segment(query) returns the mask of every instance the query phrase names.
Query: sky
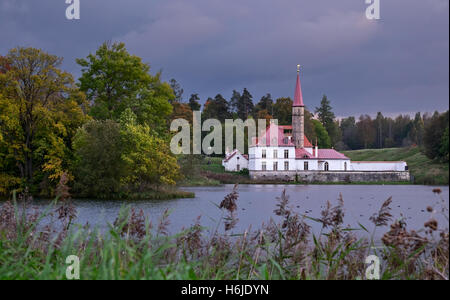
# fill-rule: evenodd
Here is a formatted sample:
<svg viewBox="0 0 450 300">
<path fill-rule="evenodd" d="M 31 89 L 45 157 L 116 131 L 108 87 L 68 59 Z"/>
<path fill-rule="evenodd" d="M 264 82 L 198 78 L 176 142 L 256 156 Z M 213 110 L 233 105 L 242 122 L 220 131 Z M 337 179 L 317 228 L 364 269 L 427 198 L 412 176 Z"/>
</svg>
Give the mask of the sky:
<svg viewBox="0 0 450 300">
<path fill-rule="evenodd" d="M 380 20 L 367 20 L 365 0 L 126 0 L 80 0 L 80 20 L 67 20 L 65 11 L 68 6 L 64 0 L 0 0 L 0 56 L 17 46 L 36 47 L 64 58 L 63 68 L 79 77 L 82 69 L 75 63 L 75 58 L 82 58 L 95 51 L 104 41 L 124 42 L 130 53 L 140 56 L 150 65 L 152 74 L 161 71 L 163 80 L 176 79 L 184 90 L 184 101 L 188 99 L 191 93 L 198 93 L 202 102 L 220 93 L 228 100 L 234 89 L 240 91 L 247 88 L 253 96 L 255 104 L 265 94 L 270 93 L 274 99 L 281 97 L 294 97 L 297 63 L 302 65 L 301 80 L 305 105 L 311 110 L 318 106 L 323 94 L 327 95 L 337 116 L 368 114 L 373 115 L 380 111 L 389 116 L 404 113 L 443 111 L 449 109 L 449 0 L 380 0 Z"/>
</svg>

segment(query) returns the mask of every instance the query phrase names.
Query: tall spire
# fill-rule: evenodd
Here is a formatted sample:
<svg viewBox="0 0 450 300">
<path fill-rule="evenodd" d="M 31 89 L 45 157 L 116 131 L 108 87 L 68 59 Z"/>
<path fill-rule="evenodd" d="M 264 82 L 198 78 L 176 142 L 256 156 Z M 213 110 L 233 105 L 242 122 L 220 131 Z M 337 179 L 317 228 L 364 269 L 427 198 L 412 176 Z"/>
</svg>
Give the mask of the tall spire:
<svg viewBox="0 0 450 300">
<path fill-rule="evenodd" d="M 304 105 L 303 101 L 302 94 L 301 86 L 299 72 L 300 74 L 300 65 L 297 65 L 297 80 L 296 85 L 294 98 L 293 107 L 303 107 Z"/>
</svg>

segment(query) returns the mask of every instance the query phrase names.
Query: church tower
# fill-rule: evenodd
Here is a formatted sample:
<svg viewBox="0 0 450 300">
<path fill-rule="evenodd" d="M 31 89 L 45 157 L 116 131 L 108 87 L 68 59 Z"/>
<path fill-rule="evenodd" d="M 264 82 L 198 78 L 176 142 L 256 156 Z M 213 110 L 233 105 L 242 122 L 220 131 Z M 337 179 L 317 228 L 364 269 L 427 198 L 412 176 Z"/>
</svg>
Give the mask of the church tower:
<svg viewBox="0 0 450 300">
<path fill-rule="evenodd" d="M 292 134 L 293 142 L 296 148 L 304 148 L 304 105 L 303 101 L 299 74 L 300 72 L 300 64 L 297 67 L 297 80 L 296 85 L 293 105 L 292 110 L 292 126 L 293 130 Z"/>
</svg>

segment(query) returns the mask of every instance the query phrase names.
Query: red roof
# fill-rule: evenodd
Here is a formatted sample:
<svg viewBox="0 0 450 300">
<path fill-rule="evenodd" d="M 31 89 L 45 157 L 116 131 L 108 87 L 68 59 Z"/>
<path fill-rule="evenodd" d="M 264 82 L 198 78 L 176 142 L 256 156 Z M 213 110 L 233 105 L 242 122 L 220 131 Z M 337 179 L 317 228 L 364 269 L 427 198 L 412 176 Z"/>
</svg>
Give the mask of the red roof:
<svg viewBox="0 0 450 300">
<path fill-rule="evenodd" d="M 300 107 L 304 106 L 302 95 L 301 85 L 300 80 L 299 73 L 297 73 L 297 80 L 296 85 L 294 98 L 293 107 Z"/>
</svg>

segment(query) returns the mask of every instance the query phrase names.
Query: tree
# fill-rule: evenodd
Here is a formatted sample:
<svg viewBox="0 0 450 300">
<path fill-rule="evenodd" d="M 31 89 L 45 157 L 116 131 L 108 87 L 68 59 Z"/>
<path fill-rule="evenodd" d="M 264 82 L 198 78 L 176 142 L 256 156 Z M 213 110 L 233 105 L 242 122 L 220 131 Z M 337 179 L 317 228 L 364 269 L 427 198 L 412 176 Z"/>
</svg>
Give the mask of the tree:
<svg viewBox="0 0 450 300">
<path fill-rule="evenodd" d="M 230 100 L 230 111 L 233 112 L 237 112 L 238 110 L 239 103 L 241 98 L 241 94 L 235 90 L 233 90 L 231 99 Z"/>
<path fill-rule="evenodd" d="M 229 104 L 226 100 L 222 95 L 218 94 L 214 99 L 208 98 L 204 106 L 203 115 L 202 114 L 202 119 L 216 119 L 220 120 L 221 124 L 225 122 L 225 119 L 229 119 L 231 118 L 231 114 L 229 110 Z"/>
<path fill-rule="evenodd" d="M 141 58 L 129 54 L 123 43 L 103 43 L 95 54 L 91 54 L 85 59 L 76 59 L 77 63 L 82 67 L 82 75 L 79 80 L 80 89 L 85 92 L 91 105 L 90 114 L 96 119 L 103 120 L 107 119 L 118 120 L 123 111 L 129 108 L 136 114 L 138 122 L 158 129 L 161 134 L 166 125 L 166 119 L 170 116 L 172 108 L 169 102 L 175 99 L 172 88 L 166 83 L 160 82 L 160 72 L 153 76 L 149 74 L 150 66 L 142 62 Z"/>
<path fill-rule="evenodd" d="M 141 125 L 137 124 L 135 115 L 128 109 L 123 114 L 120 121 L 121 129 L 121 140 L 123 145 L 121 158 L 124 162 L 125 166 L 124 175 L 121 179 L 121 183 L 127 185 L 128 189 L 136 190 L 141 193 L 147 188 L 155 185 L 157 190 L 161 185 L 174 185 L 176 180 L 180 178 L 179 169 L 176 158 L 171 153 L 168 143 L 152 134 L 150 127 L 146 125 Z"/>
<path fill-rule="evenodd" d="M 292 119 L 292 107 L 293 101 L 289 98 L 278 98 L 275 103 L 273 108 L 274 112 L 273 118 L 278 120 L 278 124 L 281 125 L 291 125 Z"/>
<path fill-rule="evenodd" d="M 320 106 L 316 108 L 315 113 L 318 113 L 318 118 L 327 131 L 331 139 L 332 145 L 335 145 L 340 139 L 341 134 L 338 125 L 334 122 L 335 116 L 333 112 L 332 113 L 332 108 L 328 99 L 326 95 L 323 95 Z"/>
<path fill-rule="evenodd" d="M 351 149 L 358 149 L 359 145 L 358 144 L 357 128 L 356 121 L 354 117 L 347 117 L 349 118 L 342 119 L 341 122 L 340 126 L 342 134 L 342 140 L 345 145 Z"/>
<path fill-rule="evenodd" d="M 253 113 L 254 106 L 252 100 L 252 96 L 249 91 L 245 88 L 244 88 L 243 92 L 238 102 L 237 107 L 237 114 L 240 119 L 244 120 L 248 119 L 249 115 L 252 115 Z"/>
<path fill-rule="evenodd" d="M 120 131 L 120 125 L 116 121 L 110 120 L 92 120 L 79 129 L 74 139 L 74 149 L 75 153 L 74 172 L 75 178 L 74 191 L 79 195 L 85 197 L 107 198 L 116 196 L 122 191 L 121 180 L 125 175 L 125 163 L 121 158 L 124 151 Z"/>
<path fill-rule="evenodd" d="M 428 123 L 425 129 L 424 144 L 424 151 L 427 157 L 431 159 L 442 160 L 440 161 L 448 162 L 448 147 L 449 149 L 448 140 L 449 116 L 449 111 L 441 114 L 436 112 Z"/>
<path fill-rule="evenodd" d="M 266 111 L 265 115 L 266 114 L 267 114 L 271 116 L 273 115 L 273 104 L 274 104 L 272 99 L 271 94 L 266 94 L 266 95 L 262 97 L 256 106 L 255 105 L 254 112 L 255 116 L 257 116 L 258 115 L 260 111 Z"/>
<path fill-rule="evenodd" d="M 108 198 L 126 195 L 130 193 L 140 192 L 164 185 L 174 184 L 176 179 L 180 178 L 179 171 L 176 158 L 172 156 L 167 142 L 156 135 L 147 124 L 137 124 L 137 116 L 128 108 L 122 114 L 118 122 L 113 120 L 94 120 L 86 124 L 77 132 L 74 143 L 75 155 L 74 172 L 76 179 L 74 188 L 76 192 L 85 197 Z"/>
<path fill-rule="evenodd" d="M 198 94 L 192 94 L 189 100 L 189 105 L 192 111 L 200 111 L 201 105 L 199 102 L 200 98 L 199 98 Z"/>
<path fill-rule="evenodd" d="M 172 77 L 169 82 L 171 87 L 173 91 L 174 97 L 175 95 L 174 101 L 177 102 L 182 102 L 182 98 L 184 91 L 181 87 L 179 83 L 174 79 Z"/>
<path fill-rule="evenodd" d="M 371 117 L 368 115 L 361 115 L 358 123 L 357 124 L 357 134 L 359 142 L 365 150 L 366 149 L 371 148 L 375 142 L 376 131 L 375 131 Z"/>
<path fill-rule="evenodd" d="M 70 162 L 71 142 L 74 132 L 87 119 L 82 109 L 86 105 L 84 95 L 75 87 L 73 79 L 70 74 L 59 69 L 63 59 L 34 48 L 17 48 L 9 51 L 6 57 L 7 67 L 3 66 L 0 76 L 0 92 L 3 96 L 0 105 L 1 114 L 0 129 L 2 133 L 2 147 L 6 154 L 3 158 L 10 167 L 14 165 L 16 177 L 22 178 L 28 186 L 32 187 L 38 180 L 42 183 L 50 180 L 56 184 L 61 176 L 69 166 Z"/>
<path fill-rule="evenodd" d="M 184 103 L 173 102 L 173 111 L 170 120 L 181 119 L 183 119 L 189 121 L 192 125 L 193 119 L 193 112 L 188 104 Z"/>
<path fill-rule="evenodd" d="M 312 120 L 314 126 L 317 139 L 318 145 L 320 148 L 330 148 L 331 146 L 331 140 L 324 126 L 317 120 Z"/>
</svg>

